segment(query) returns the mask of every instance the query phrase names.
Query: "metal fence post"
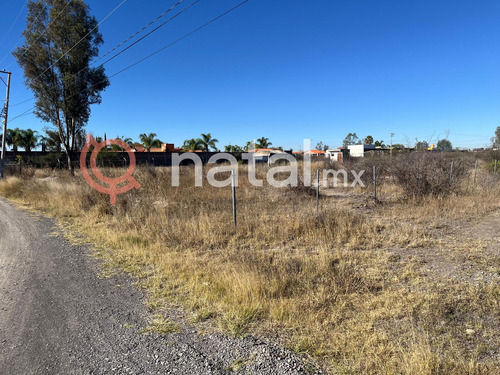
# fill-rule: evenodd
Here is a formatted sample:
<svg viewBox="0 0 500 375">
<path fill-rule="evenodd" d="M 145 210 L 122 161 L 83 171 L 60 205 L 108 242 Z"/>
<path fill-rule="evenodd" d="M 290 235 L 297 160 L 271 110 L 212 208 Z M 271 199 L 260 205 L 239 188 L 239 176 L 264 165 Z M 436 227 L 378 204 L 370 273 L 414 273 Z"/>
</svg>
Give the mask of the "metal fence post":
<svg viewBox="0 0 500 375">
<path fill-rule="evenodd" d="M 376 175 L 376 166 L 373 166 L 373 178 L 374 196 L 374 202 L 376 205 L 377 201 L 377 192 Z"/>
<path fill-rule="evenodd" d="M 236 228 L 237 225 L 236 206 L 236 178 L 235 174 L 234 169 L 231 171 L 232 183 L 232 198 L 233 218 L 233 223 Z"/>
<path fill-rule="evenodd" d="M 478 160 L 475 161 L 474 177 L 474 186 L 476 186 L 477 178 L 477 172 Z"/>
<path fill-rule="evenodd" d="M 317 179 L 316 196 L 316 210 L 318 213 L 319 209 L 319 197 L 320 179 L 320 172 L 318 168 L 317 170 Z"/>
<path fill-rule="evenodd" d="M 451 184 L 452 180 L 453 170 L 454 164 L 454 160 L 453 162 L 452 160 L 450 170 L 449 181 Z"/>
</svg>

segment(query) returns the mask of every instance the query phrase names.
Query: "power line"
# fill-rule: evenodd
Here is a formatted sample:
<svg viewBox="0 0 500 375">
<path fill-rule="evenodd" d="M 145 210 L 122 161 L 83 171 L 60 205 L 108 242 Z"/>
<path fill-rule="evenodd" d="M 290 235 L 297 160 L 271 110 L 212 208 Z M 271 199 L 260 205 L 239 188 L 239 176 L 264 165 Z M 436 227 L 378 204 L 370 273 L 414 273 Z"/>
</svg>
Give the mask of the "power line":
<svg viewBox="0 0 500 375">
<path fill-rule="evenodd" d="M 120 74 L 137 65 L 161 52 L 170 47 L 187 38 L 197 32 L 201 30 L 242 6 L 251 0 L 245 0 L 240 3 L 227 11 L 214 18 L 197 28 L 177 39 L 147 56 L 126 67 L 115 73 L 109 76 L 108 78 L 112 78 Z M 18 118 L 28 115 L 35 107 L 33 107 L 28 110 L 10 120 L 11 122 Z M 108 80 L 107 79 L 96 83 L 92 86 L 95 86 L 104 82 Z M 79 94 L 75 94 L 66 99 L 69 99 Z"/>
<path fill-rule="evenodd" d="M 130 36 L 125 40 L 106 53 L 95 61 L 94 64 L 101 60 L 105 57 L 110 54 L 123 45 L 148 28 L 159 20 L 180 4 L 186 0 L 181 0 L 177 2 L 177 3 L 150 22 L 139 30 Z"/>
<path fill-rule="evenodd" d="M 47 26 L 44 30 L 37 38 L 33 43 L 34 44 L 36 44 L 40 39 L 48 30 L 49 28 L 58 18 L 66 9 L 73 0 L 71 0 L 67 2 L 65 6 L 57 15 Z M 5 67 L 6 69 L 16 61 L 14 60 Z M 16 47 L 14 47 L 9 53 L 9 54 L 13 52 Z M 22 36 L 16 44 L 16 45 L 22 40 Z M 38 16 L 34 22 L 33 24 L 35 23 L 39 16 Z M 44 11 L 42 9 L 42 11 L 39 15 Z"/>
<path fill-rule="evenodd" d="M 27 4 L 29 0 L 26 0 L 26 1 L 23 5 L 17 16 L 9 29 L 9 30 L 5 36 L 0 44 L 0 46 L 3 45 L 3 44 L 7 38 L 10 34 L 12 30 L 17 22 L 20 16 Z"/>
<path fill-rule="evenodd" d="M 176 44 L 186 38 L 208 26 L 223 17 L 237 9 L 251 0 L 245 0 L 229 10 L 216 17 L 199 27 L 179 38 L 149 55 L 142 59 L 130 65 L 116 73 L 110 76 L 109 79 L 117 75 L 150 58 L 161 52 L 166 49 Z"/>
<path fill-rule="evenodd" d="M 103 66 L 114 59 L 122 54 L 126 51 L 146 38 L 170 22 L 195 5 L 202 0 L 196 0 L 191 4 L 187 7 L 168 19 L 168 20 L 161 24 L 157 27 L 139 39 L 122 50 L 101 64 L 99 66 Z M 93 65 L 107 55 L 114 50 L 115 50 L 120 46 L 117 46 L 111 51 L 107 53 L 91 65 Z M 169 11 L 173 9 L 185 0 L 182 0 L 169 9 Z M 78 72 L 74 74 L 77 75 L 86 69 L 85 67 Z M 137 36 L 137 33 L 133 34 Z M 129 41 L 132 38 L 128 38 Z M 168 11 L 164 13 L 165 15 Z M 145 28 L 141 29 L 144 30 Z"/>
<path fill-rule="evenodd" d="M 26 116 L 30 114 L 31 114 L 32 110 L 36 108 L 34 107 L 31 108 L 24 112 L 19 115 L 18 115 L 14 117 L 9 120 L 11 123 L 14 120 L 18 119 L 18 118 Z"/>
<path fill-rule="evenodd" d="M 180 0 L 175 4 L 145 26 L 122 42 L 111 50 L 99 58 L 91 64 L 93 65 L 97 62 L 102 59 L 139 34 L 163 17 L 183 2 L 186 0 Z M 111 61 L 123 53 L 127 50 L 147 37 L 189 9 L 201 0 L 196 0 L 196 1 L 172 17 L 132 44 L 116 54 L 104 62 L 99 66 L 102 66 Z M 14 104 L 11 107 L 24 103 L 34 98 L 33 96 L 32 98 L 19 103 Z M 87 68 L 83 68 L 83 69 L 75 74 L 76 76 Z M 38 79 L 44 72 L 34 79 L 34 80 Z M 46 71 L 51 68 L 49 67 Z M 57 63 L 56 61 L 53 65 Z"/>
<path fill-rule="evenodd" d="M 42 14 L 43 13 L 45 12 L 46 8 L 44 7 L 42 7 L 42 9 L 35 18 L 35 19 L 30 26 L 29 24 L 28 31 L 33 27 L 33 26 Z M 19 42 L 21 42 L 23 38 L 22 35 L 17 42 L 16 42 L 14 47 L 12 48 L 10 52 L 5 55 L 0 61 L 0 63 L 13 52 L 15 48 L 19 45 Z M 13 63 L 11 62 L 8 66 L 9 66 Z M 28 2 L 30 0 L 26 1 Z"/>
<path fill-rule="evenodd" d="M 10 122 L 14 121 L 19 118 L 22 117 L 26 116 L 31 114 L 31 111 L 35 108 L 33 107 L 31 108 L 27 111 L 26 111 L 19 115 L 14 117 L 9 120 Z"/>
<path fill-rule="evenodd" d="M 10 106 L 11 108 L 25 103 L 34 99 L 34 97 L 32 97 L 28 99 L 18 103 L 11 105 Z"/>
<path fill-rule="evenodd" d="M 145 35 L 110 58 L 100 65 L 102 66 L 106 64 L 114 59 L 144 39 L 177 17 L 195 5 L 202 0 L 196 0 L 186 8 L 170 18 L 166 21 Z"/>
</svg>

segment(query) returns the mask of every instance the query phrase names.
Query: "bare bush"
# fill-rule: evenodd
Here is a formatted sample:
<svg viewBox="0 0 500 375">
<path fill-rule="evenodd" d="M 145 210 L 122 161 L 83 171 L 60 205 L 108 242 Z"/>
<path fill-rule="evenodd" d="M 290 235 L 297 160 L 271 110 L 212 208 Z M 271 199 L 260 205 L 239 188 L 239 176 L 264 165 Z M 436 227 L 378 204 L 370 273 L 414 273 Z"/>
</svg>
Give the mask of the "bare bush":
<svg viewBox="0 0 500 375">
<path fill-rule="evenodd" d="M 390 172 L 395 178 L 396 183 L 402 188 L 406 198 L 415 198 L 427 196 L 447 196 L 451 194 L 459 192 L 463 181 L 467 174 L 468 169 L 465 161 L 461 159 L 453 160 L 445 154 L 441 153 L 412 153 L 397 157 L 389 168 Z M 453 171 L 451 166 L 453 161 Z"/>
</svg>

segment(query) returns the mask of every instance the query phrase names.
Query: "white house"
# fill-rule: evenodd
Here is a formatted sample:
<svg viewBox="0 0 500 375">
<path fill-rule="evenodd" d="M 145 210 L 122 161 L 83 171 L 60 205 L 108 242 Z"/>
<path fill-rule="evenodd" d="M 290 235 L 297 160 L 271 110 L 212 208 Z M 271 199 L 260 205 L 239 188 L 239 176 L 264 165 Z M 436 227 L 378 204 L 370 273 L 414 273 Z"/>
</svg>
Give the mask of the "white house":
<svg viewBox="0 0 500 375">
<path fill-rule="evenodd" d="M 350 152 L 350 156 L 353 157 L 363 157 L 365 156 L 365 152 L 374 150 L 377 148 L 373 145 L 360 144 L 358 145 L 348 145 L 348 148 Z"/>
<path fill-rule="evenodd" d="M 331 160 L 334 161 L 339 162 L 343 162 L 343 155 L 342 148 L 337 148 L 339 149 L 331 149 L 327 150 L 325 156 Z"/>
</svg>

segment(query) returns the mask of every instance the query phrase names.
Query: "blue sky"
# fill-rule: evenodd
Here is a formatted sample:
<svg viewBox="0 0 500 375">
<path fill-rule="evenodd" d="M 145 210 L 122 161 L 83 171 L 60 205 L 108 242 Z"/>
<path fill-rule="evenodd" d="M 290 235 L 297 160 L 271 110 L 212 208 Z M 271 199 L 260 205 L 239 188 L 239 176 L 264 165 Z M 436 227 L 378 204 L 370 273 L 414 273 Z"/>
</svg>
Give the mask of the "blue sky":
<svg viewBox="0 0 500 375">
<path fill-rule="evenodd" d="M 281 0 L 250 0 L 247 4 L 208 27 L 148 60 L 113 78 L 110 86 L 103 94 L 103 104 L 93 107 L 87 130 L 97 135 L 107 132 L 108 138 L 120 135 L 137 139 L 141 132 L 155 132 L 162 141 L 181 145 L 185 139 L 209 132 L 220 141 L 219 147 L 229 144 L 244 145 L 246 141 L 265 136 L 276 146 L 298 149 L 305 137 L 337 147 L 349 131 L 389 142 L 391 132 L 395 133 L 394 142 L 406 144 L 417 139 L 434 142 L 449 130 L 449 138 L 456 147 L 481 147 L 487 145 L 500 121 L 500 2 L 496 0 L 453 0 L 407 2 L 398 0 L 315 0 L 311 1 Z M 105 66 L 109 75 L 151 53 L 237 4 L 239 0 L 201 0 L 198 4 Z M 176 2 L 161 0 L 129 0 L 99 27 L 105 41 L 100 50 L 103 55 Z M 26 8 L 8 33 L 25 0 L 1 0 L 0 60 L 18 43 L 25 24 Z M 32 107 L 32 102 L 16 105 L 32 96 L 24 87 L 22 73 L 12 57 L 8 55 L 0 64 L 13 72 L 10 118 L 22 113 Z M 88 0 L 93 15 L 100 21 L 123 0 Z M 46 125 L 30 114 L 13 121 L 10 126 L 40 130 Z M 186 0 L 182 7 L 194 1 Z"/>
</svg>

